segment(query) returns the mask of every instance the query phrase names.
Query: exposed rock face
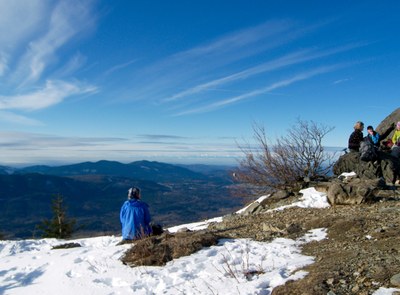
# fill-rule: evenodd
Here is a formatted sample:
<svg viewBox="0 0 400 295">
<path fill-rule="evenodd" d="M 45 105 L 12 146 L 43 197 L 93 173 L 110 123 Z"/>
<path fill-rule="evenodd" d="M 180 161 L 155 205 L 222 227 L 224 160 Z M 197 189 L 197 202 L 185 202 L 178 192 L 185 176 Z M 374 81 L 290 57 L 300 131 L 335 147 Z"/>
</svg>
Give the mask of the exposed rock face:
<svg viewBox="0 0 400 295">
<path fill-rule="evenodd" d="M 399 174 L 400 168 L 400 163 L 399 159 L 385 152 L 378 151 L 378 156 L 379 160 L 374 162 L 368 161 L 368 162 L 360 160 L 360 153 L 354 152 L 342 155 L 335 164 L 333 168 L 333 172 L 336 176 L 346 172 L 350 172 L 354 171 L 360 178 L 365 179 L 374 179 L 382 177 L 384 178 L 386 182 L 391 183 L 395 180 L 395 174 Z"/>
<path fill-rule="evenodd" d="M 327 195 L 328 201 L 333 205 L 349 205 L 360 204 L 373 199 L 378 191 L 386 185 L 384 181 L 380 179 L 368 180 L 364 180 L 357 178 L 352 180 L 348 183 L 334 182 L 329 187 Z"/>
<path fill-rule="evenodd" d="M 398 108 L 394 111 L 388 116 L 375 128 L 377 132 L 381 135 L 381 139 L 384 140 L 387 138 L 390 138 L 393 134 L 394 133 L 393 129 L 390 128 L 393 123 L 396 123 L 400 121 L 400 108 Z M 391 129 L 392 130 L 388 132 L 389 129 Z"/>
</svg>

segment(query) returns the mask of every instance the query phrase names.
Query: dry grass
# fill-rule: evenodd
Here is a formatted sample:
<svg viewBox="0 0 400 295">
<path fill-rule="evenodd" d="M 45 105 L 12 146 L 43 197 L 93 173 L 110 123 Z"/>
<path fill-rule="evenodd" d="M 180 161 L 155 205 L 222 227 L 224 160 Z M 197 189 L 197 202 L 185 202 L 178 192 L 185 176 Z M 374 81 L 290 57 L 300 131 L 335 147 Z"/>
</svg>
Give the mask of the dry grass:
<svg viewBox="0 0 400 295">
<path fill-rule="evenodd" d="M 198 232 L 186 232 L 173 234 L 165 233 L 160 236 L 152 236 L 134 242 L 133 246 L 127 251 L 121 259 L 123 263 L 132 267 L 137 266 L 142 266 L 146 265 L 151 266 L 161 266 L 172 260 L 183 256 L 187 256 L 198 251 L 204 247 L 209 247 L 218 243 L 218 237 L 211 233 L 200 231 Z"/>
</svg>

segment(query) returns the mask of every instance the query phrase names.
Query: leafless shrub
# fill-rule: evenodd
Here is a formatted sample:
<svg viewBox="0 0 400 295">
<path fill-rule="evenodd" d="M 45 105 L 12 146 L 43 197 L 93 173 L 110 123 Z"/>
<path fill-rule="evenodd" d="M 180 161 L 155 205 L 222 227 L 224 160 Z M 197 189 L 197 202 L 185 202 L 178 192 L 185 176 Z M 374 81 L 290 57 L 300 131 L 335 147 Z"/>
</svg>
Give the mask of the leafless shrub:
<svg viewBox="0 0 400 295">
<path fill-rule="evenodd" d="M 335 155 L 326 153 L 322 142 L 324 138 L 334 128 L 310 121 L 303 121 L 298 119 L 296 124 L 289 130 L 286 136 L 282 136 L 276 140 L 276 144 L 271 144 L 266 135 L 265 128 L 258 124 L 253 124 L 254 138 L 256 143 L 256 147 L 252 147 L 248 143 L 245 147 L 238 145 L 244 154 L 244 158 L 239 163 L 239 167 L 237 172 L 235 172 L 235 177 L 238 182 L 252 187 L 255 194 L 263 193 L 267 193 L 275 189 L 297 189 L 301 187 L 304 179 L 307 178 L 313 180 L 328 174 L 334 164 L 333 160 Z"/>
<path fill-rule="evenodd" d="M 228 254 L 222 254 L 222 263 L 221 267 L 223 271 L 218 271 L 221 273 L 236 280 L 237 283 L 240 283 L 240 279 L 243 277 L 249 281 L 255 276 L 260 275 L 265 273 L 265 272 L 261 264 L 257 266 L 250 264 L 249 257 L 250 249 L 248 245 L 246 245 L 246 248 L 241 251 L 242 255 L 240 259 L 241 259 L 241 266 L 239 269 L 234 262 L 235 260 L 229 250 L 225 248 Z"/>
</svg>

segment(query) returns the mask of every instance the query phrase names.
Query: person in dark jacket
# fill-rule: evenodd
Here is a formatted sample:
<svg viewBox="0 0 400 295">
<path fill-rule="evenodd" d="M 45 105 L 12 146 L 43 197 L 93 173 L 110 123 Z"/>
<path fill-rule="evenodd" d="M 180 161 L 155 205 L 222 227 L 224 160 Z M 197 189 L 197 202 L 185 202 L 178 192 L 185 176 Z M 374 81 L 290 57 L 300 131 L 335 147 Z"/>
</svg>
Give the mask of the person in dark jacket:
<svg viewBox="0 0 400 295">
<path fill-rule="evenodd" d="M 124 202 L 121 208 L 120 215 L 120 219 L 122 227 L 122 236 L 123 240 L 133 240 L 142 238 L 151 234 L 152 230 L 150 223 L 151 219 L 149 211 L 148 206 L 145 202 L 141 201 L 141 194 L 140 189 L 136 187 L 133 187 L 128 190 L 128 200 Z"/>
<path fill-rule="evenodd" d="M 359 152 L 360 144 L 363 139 L 363 132 L 364 126 L 363 122 L 359 121 L 354 125 L 354 130 L 351 134 L 348 141 L 348 147 L 351 152 Z"/>
</svg>

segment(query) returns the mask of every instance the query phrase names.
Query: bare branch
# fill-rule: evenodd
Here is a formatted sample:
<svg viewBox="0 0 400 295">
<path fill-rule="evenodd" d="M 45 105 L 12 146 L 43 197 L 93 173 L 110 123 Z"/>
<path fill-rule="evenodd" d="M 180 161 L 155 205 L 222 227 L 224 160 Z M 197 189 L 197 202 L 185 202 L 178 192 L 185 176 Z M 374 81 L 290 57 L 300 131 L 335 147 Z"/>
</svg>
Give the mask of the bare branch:
<svg viewBox="0 0 400 295">
<path fill-rule="evenodd" d="M 296 125 L 289 130 L 286 136 L 280 136 L 274 146 L 269 142 L 266 135 L 265 128 L 259 124 L 253 124 L 254 138 L 257 146 L 253 147 L 249 144 L 239 147 L 244 154 L 244 158 L 239 163 L 239 170 L 235 173 L 236 178 L 239 182 L 250 186 L 257 194 L 269 192 L 274 189 L 291 188 L 300 188 L 305 177 L 311 180 L 328 174 L 334 164 L 333 160 L 335 155 L 326 153 L 323 144 L 323 138 L 335 128 L 330 127 L 310 121 L 303 121 L 298 119 Z"/>
</svg>

